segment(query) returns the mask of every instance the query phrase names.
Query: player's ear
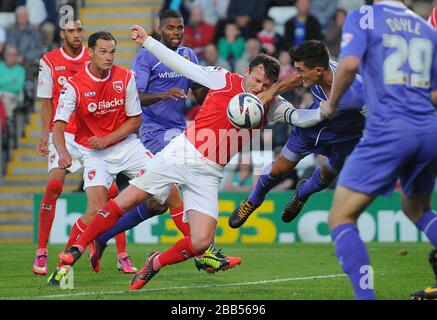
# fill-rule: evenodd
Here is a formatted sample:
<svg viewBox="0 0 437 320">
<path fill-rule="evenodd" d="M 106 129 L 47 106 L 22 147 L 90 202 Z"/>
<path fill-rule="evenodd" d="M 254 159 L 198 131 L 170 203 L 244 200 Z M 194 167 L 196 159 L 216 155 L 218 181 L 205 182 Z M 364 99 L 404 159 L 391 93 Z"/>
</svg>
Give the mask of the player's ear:
<svg viewBox="0 0 437 320">
<path fill-rule="evenodd" d="M 155 29 L 156 33 L 160 35 L 161 37 L 162 35 L 162 30 L 159 24 L 156 24 Z"/>
<path fill-rule="evenodd" d="M 94 54 L 94 52 L 93 48 L 88 48 L 88 51 L 90 58 L 93 58 Z"/>
<path fill-rule="evenodd" d="M 244 73 L 246 77 L 249 76 L 250 72 L 249 71 L 249 67 L 247 66 L 246 68 L 245 66 Z"/>
</svg>

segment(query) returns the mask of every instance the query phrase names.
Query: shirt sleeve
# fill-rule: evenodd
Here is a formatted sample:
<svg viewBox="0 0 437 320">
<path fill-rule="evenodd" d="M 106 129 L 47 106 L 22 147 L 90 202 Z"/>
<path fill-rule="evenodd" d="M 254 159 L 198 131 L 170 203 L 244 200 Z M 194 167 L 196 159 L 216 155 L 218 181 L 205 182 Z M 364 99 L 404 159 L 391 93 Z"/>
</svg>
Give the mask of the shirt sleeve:
<svg viewBox="0 0 437 320">
<path fill-rule="evenodd" d="M 324 120 L 323 116 L 321 112 L 320 108 L 312 109 L 297 109 L 289 102 L 282 97 L 278 96 L 271 106 L 267 115 L 268 121 L 280 122 L 284 122 L 290 125 L 301 127 L 310 127 L 315 125 L 319 123 Z"/>
<path fill-rule="evenodd" d="M 167 66 L 174 71 L 200 84 L 213 90 L 218 90 L 224 88 L 226 85 L 226 78 L 223 72 L 218 72 L 220 68 L 211 68 L 200 66 L 188 60 L 166 47 L 161 43 L 149 36 L 144 43 L 143 46 L 147 49 Z"/>
<path fill-rule="evenodd" d="M 53 96 L 53 80 L 51 72 L 51 69 L 46 62 L 42 59 L 40 59 L 39 69 L 38 80 L 37 97 L 40 98 L 52 98 Z"/>
<path fill-rule="evenodd" d="M 141 114 L 142 113 L 140 101 L 139 97 L 135 80 L 136 79 L 132 76 L 129 81 L 127 86 L 126 93 L 126 101 L 125 103 L 126 115 L 130 117 L 137 116 Z"/>
<path fill-rule="evenodd" d="M 150 76 L 150 67 L 149 62 L 145 55 L 144 54 L 144 49 L 137 54 L 137 55 L 133 63 L 132 62 L 131 70 L 134 72 L 137 89 L 139 93 L 145 93 L 147 92 Z"/>
<path fill-rule="evenodd" d="M 56 112 L 54 119 L 54 122 L 58 121 L 62 121 L 68 123 L 71 115 L 76 109 L 77 98 L 76 93 L 74 89 L 70 83 L 66 83 L 62 89 L 60 95 Z"/>
<path fill-rule="evenodd" d="M 369 6 L 363 6 L 361 9 L 352 11 L 347 17 L 343 27 L 343 32 L 342 36 L 341 47 L 340 60 L 345 57 L 350 55 L 358 57 L 361 61 L 367 50 L 367 29 L 361 26 L 364 23 L 361 21 L 362 17 L 361 11 L 366 15 L 366 7 L 373 8 Z"/>
</svg>

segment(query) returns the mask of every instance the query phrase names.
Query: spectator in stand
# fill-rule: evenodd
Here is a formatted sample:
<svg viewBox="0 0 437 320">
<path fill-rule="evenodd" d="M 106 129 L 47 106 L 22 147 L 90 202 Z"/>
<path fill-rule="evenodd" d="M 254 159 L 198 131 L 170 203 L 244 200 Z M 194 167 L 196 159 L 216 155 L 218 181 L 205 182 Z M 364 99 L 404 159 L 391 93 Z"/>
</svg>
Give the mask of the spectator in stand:
<svg viewBox="0 0 437 320">
<path fill-rule="evenodd" d="M 280 52 L 278 58 L 278 59 L 280 63 L 280 71 L 278 81 L 282 81 L 284 79 L 288 77 L 293 73 L 295 69 L 293 67 L 291 63 L 291 58 L 288 52 L 284 50 Z"/>
<path fill-rule="evenodd" d="M 338 0 L 337 8 L 342 8 L 348 12 L 349 12 L 352 10 L 358 9 L 359 8 L 364 5 L 366 5 L 366 1 L 364 0 Z"/>
<path fill-rule="evenodd" d="M 171 9 L 180 12 L 182 16 L 184 21 L 188 21 L 189 20 L 190 12 L 186 7 L 184 4 L 184 0 L 164 0 L 163 3 L 161 10 L 161 12 L 167 9 Z"/>
<path fill-rule="evenodd" d="M 44 44 L 49 51 L 51 49 L 54 43 L 55 34 L 56 30 L 57 13 L 56 4 L 55 0 L 20 0 L 16 2 L 18 6 L 25 6 L 28 12 L 29 18 L 29 22 L 31 26 L 40 31 L 43 38 Z"/>
<path fill-rule="evenodd" d="M 204 54 L 205 46 L 210 43 L 213 42 L 215 29 L 214 25 L 207 24 L 204 20 L 204 14 L 200 6 L 193 6 L 191 10 L 189 23 L 185 27 L 184 38 L 184 42 L 186 46 L 194 50 L 199 59 L 204 59 Z"/>
<path fill-rule="evenodd" d="M 263 22 L 263 28 L 257 35 L 258 40 L 261 42 L 262 48 L 265 52 L 267 54 L 271 56 L 275 56 L 281 45 L 281 39 L 279 35 L 275 31 L 275 21 L 270 17 L 266 17 Z"/>
<path fill-rule="evenodd" d="M 185 8 L 190 12 L 194 6 L 199 6 L 202 10 L 204 14 L 204 21 L 209 24 L 215 26 L 219 20 L 222 20 L 226 18 L 229 5 L 229 0 L 185 0 L 184 3 Z"/>
<path fill-rule="evenodd" d="M 320 24 L 322 29 L 325 29 L 328 25 L 330 23 L 331 19 L 335 12 L 338 7 L 337 5 L 338 1 L 339 0 L 328 0 L 330 1 L 322 0 L 311 0 L 310 9 L 310 14 L 311 14 L 317 19 Z"/>
<path fill-rule="evenodd" d="M 3 27 L 0 26 L 0 57 L 3 53 L 3 51 L 6 40 L 6 33 Z"/>
<path fill-rule="evenodd" d="M 249 1 L 245 0 L 233 0 L 229 2 L 228 13 L 228 18 L 236 21 L 237 26 L 242 31 L 242 36 L 246 39 L 253 37 L 256 37 L 257 32 L 261 29 L 261 25 L 263 20 L 266 15 L 267 11 L 267 1 L 263 0 L 253 0 Z"/>
<path fill-rule="evenodd" d="M 25 81 L 25 68 L 18 63 L 18 53 L 17 48 L 7 45 L 5 51 L 5 61 L 0 62 L 0 98 L 3 102 L 5 107 L 7 117 L 10 118 L 13 116 L 13 112 L 22 98 Z"/>
<path fill-rule="evenodd" d="M 6 110 L 3 102 L 0 98 L 0 134 L 5 134 L 7 131 L 7 119 Z M 3 148 L 5 146 L 0 144 L 0 149 Z"/>
<path fill-rule="evenodd" d="M 325 42 L 329 50 L 331 58 L 334 60 L 338 59 L 340 51 L 340 47 L 342 35 L 342 30 L 347 14 L 347 12 L 343 9 L 337 9 L 333 17 L 332 21 L 326 30 L 325 35 Z"/>
<path fill-rule="evenodd" d="M 254 38 L 252 38 L 247 40 L 245 46 L 245 50 L 241 58 L 236 61 L 235 66 L 235 73 L 237 73 L 243 76 L 246 69 L 249 65 L 252 60 L 259 54 L 261 53 L 261 45 L 258 39 Z"/>
<path fill-rule="evenodd" d="M 236 23 L 230 20 L 225 27 L 225 36 L 219 39 L 218 44 L 219 57 L 227 61 L 228 61 L 231 66 L 233 72 L 233 67 L 235 64 L 236 60 L 240 59 L 244 52 L 245 48 L 245 39 L 240 36 L 240 31 L 238 28 Z"/>
<path fill-rule="evenodd" d="M 231 70 L 229 63 L 225 60 L 219 57 L 218 50 L 217 52 L 217 47 L 212 42 L 205 47 L 204 54 L 204 60 L 200 62 L 202 65 L 207 66 L 218 66 L 223 68 L 227 70 Z"/>
<path fill-rule="evenodd" d="M 239 163 L 235 170 L 226 173 L 226 177 L 224 191 L 231 192 L 248 192 L 252 190 L 255 185 L 256 180 L 253 174 L 253 166 L 252 166 L 250 153 L 244 153 L 239 155 Z"/>
<path fill-rule="evenodd" d="M 15 1 L 5 0 L 0 0 L 0 12 L 13 12 L 16 7 L 16 5 Z"/>
<path fill-rule="evenodd" d="M 321 28 L 319 23 L 317 19 L 313 16 L 309 14 L 310 4 L 310 0 L 296 0 L 296 6 L 298 13 L 297 15 L 286 22 L 285 26 L 284 45 L 286 50 L 288 50 L 292 47 L 300 44 L 306 40 L 321 40 L 322 38 Z"/>
<path fill-rule="evenodd" d="M 7 30 L 6 44 L 17 48 L 20 55 L 18 58 L 18 63 L 23 64 L 26 70 L 28 79 L 32 79 L 35 78 L 38 72 L 39 60 L 43 54 L 42 38 L 40 32 L 32 28 L 29 22 L 28 12 L 25 6 L 20 6 L 15 9 L 16 19 L 16 24 L 11 27 Z"/>
</svg>

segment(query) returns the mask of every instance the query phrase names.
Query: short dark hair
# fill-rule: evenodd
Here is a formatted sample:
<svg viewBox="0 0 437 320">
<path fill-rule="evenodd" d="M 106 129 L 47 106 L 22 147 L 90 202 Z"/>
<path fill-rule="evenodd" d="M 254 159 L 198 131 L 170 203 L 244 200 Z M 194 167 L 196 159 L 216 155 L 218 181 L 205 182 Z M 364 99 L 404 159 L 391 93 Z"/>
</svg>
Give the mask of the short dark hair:
<svg viewBox="0 0 437 320">
<path fill-rule="evenodd" d="M 329 51 L 326 45 L 322 41 L 316 40 L 306 40 L 301 44 L 297 46 L 291 48 L 289 52 L 291 59 L 295 62 L 299 62 L 303 61 L 305 66 L 309 68 L 322 67 L 326 69 L 329 68 Z"/>
<path fill-rule="evenodd" d="M 251 71 L 257 66 L 262 64 L 264 68 L 266 77 L 273 83 L 274 83 L 278 80 L 280 68 L 280 64 L 278 60 L 275 58 L 266 54 L 259 54 L 250 62 L 249 67 L 249 72 L 253 72 Z"/>
<path fill-rule="evenodd" d="M 117 44 L 117 42 L 113 35 L 109 32 L 103 31 L 98 31 L 100 32 L 96 32 L 90 35 L 88 39 L 88 48 L 94 48 L 96 45 L 97 40 L 102 39 L 102 40 L 113 41 Z"/>
<path fill-rule="evenodd" d="M 160 24 L 164 19 L 175 18 L 181 19 L 183 20 L 182 14 L 178 11 L 170 9 L 166 9 L 166 10 L 161 11 L 159 15 L 159 20 Z"/>
</svg>

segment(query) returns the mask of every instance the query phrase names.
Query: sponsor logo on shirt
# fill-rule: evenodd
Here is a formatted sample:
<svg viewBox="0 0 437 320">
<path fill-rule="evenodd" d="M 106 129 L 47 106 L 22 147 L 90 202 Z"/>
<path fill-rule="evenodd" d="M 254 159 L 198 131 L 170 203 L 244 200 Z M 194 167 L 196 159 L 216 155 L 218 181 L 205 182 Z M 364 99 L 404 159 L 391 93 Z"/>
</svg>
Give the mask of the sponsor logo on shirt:
<svg viewBox="0 0 437 320">
<path fill-rule="evenodd" d="M 161 79 L 166 79 L 171 78 L 182 77 L 182 75 L 178 73 L 174 72 L 170 72 L 167 71 L 163 72 L 162 72 L 158 74 L 158 77 Z"/>
<path fill-rule="evenodd" d="M 113 88 L 114 88 L 116 92 L 121 93 L 123 90 L 124 86 L 122 81 L 116 81 L 114 82 L 113 83 Z"/>
<path fill-rule="evenodd" d="M 105 111 L 108 109 L 115 107 L 123 106 L 124 104 L 124 99 L 120 99 L 114 98 L 114 99 L 110 101 L 106 101 L 104 100 L 97 103 L 93 102 L 89 103 L 87 107 L 88 111 L 91 113 L 95 112 L 97 110 L 103 110 L 98 113 L 103 114 L 107 112 L 113 112 L 111 111 Z"/>
</svg>

